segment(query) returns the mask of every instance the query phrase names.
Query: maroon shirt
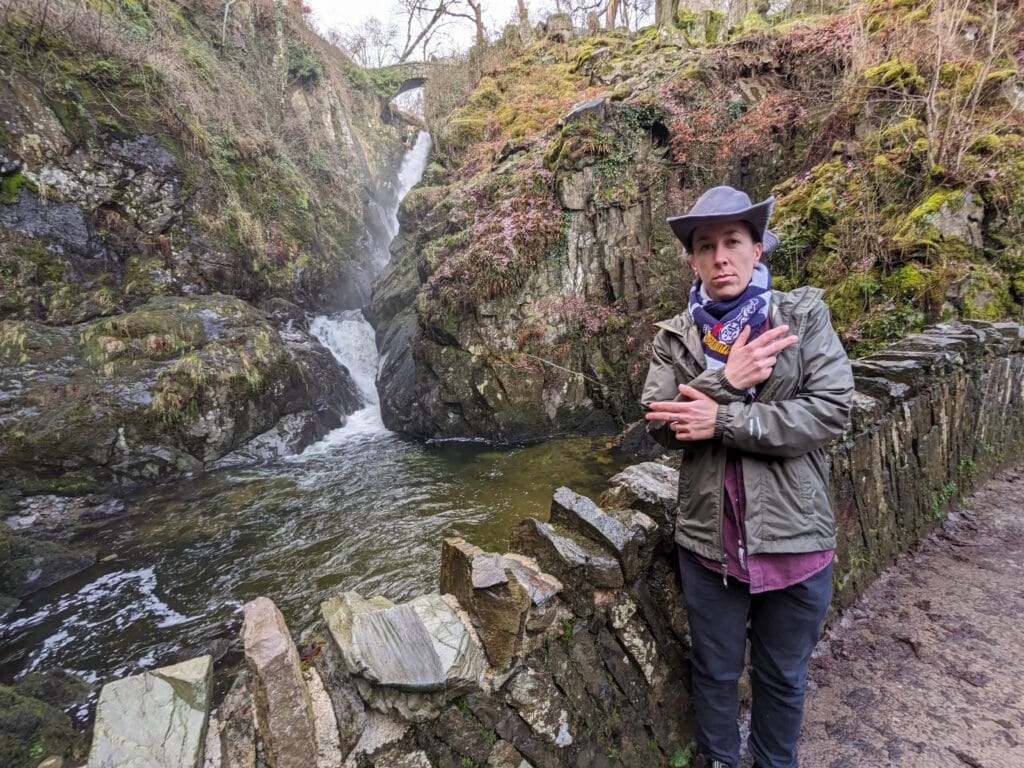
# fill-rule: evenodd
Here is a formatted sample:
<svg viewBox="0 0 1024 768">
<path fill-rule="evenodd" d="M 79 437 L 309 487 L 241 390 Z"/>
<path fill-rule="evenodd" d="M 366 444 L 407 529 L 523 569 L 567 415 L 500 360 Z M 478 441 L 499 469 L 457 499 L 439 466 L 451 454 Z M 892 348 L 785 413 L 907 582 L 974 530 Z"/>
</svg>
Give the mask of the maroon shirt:
<svg viewBox="0 0 1024 768">
<path fill-rule="evenodd" d="M 746 502 L 741 461 L 738 452 L 729 449 L 727 455 L 724 479 L 725 500 L 723 505 L 722 522 L 723 545 L 727 560 L 728 575 L 749 585 L 751 594 L 781 589 L 800 582 L 823 570 L 833 560 L 834 550 L 792 554 L 747 554 L 745 524 Z M 707 568 L 722 573 L 722 564 L 698 556 L 698 560 Z M 768 320 L 751 334 L 752 339 L 764 332 L 770 326 Z"/>
</svg>

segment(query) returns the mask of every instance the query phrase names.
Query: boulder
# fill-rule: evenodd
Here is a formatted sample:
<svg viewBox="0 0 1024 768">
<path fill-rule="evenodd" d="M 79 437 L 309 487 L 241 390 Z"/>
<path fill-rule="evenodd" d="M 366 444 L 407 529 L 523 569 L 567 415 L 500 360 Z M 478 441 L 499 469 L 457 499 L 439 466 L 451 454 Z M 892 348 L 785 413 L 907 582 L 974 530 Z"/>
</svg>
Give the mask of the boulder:
<svg viewBox="0 0 1024 768">
<path fill-rule="evenodd" d="M 272 768 L 308 768 L 316 764 L 316 739 L 310 696 L 302 675 L 298 653 L 281 613 L 271 600 L 262 596 L 245 604 L 242 633 L 246 662 L 251 675 L 256 709 L 256 721 L 268 765 Z"/>
<path fill-rule="evenodd" d="M 89 768 L 146 768 L 150 766 L 184 768 L 188 767 L 199 768 L 202 763 L 212 679 L 212 659 L 207 656 L 149 671 L 109 683 L 103 687 L 97 706 L 93 740 L 88 763 Z"/>
</svg>

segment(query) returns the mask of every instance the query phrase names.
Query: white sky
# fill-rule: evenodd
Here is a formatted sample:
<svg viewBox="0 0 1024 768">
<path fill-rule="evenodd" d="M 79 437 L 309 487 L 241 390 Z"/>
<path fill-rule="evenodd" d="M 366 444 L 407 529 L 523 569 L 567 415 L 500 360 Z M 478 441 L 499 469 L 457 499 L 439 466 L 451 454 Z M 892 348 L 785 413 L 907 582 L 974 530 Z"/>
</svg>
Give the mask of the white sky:
<svg viewBox="0 0 1024 768">
<path fill-rule="evenodd" d="M 333 28 L 345 29 L 357 26 L 371 16 L 375 16 L 387 24 L 388 20 L 399 22 L 393 13 L 393 0 L 305 0 L 313 10 L 313 15 L 318 26 L 325 30 Z M 499 33 L 516 14 L 516 0 L 482 0 L 484 21 L 485 26 L 493 38 L 495 32 Z M 448 30 L 456 46 L 461 49 L 467 49 L 472 43 L 475 32 L 471 20 L 459 19 L 457 24 L 451 25 Z M 543 0 L 527 0 L 526 6 L 531 12 L 543 4 Z"/>
</svg>

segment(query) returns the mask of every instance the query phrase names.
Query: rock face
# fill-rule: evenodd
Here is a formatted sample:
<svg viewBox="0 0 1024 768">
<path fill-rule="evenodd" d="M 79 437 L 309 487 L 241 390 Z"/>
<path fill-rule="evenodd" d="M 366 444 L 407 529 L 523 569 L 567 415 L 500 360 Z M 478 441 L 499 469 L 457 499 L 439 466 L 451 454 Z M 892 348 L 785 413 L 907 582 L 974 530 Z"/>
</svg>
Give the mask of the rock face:
<svg viewBox="0 0 1024 768">
<path fill-rule="evenodd" d="M 239 299 L 220 295 L 155 299 L 132 312 L 65 329 L 32 322 L 0 321 L 0 355 L 19 364 L 0 368 L 0 386 L 11 395 L 0 402 L 0 462 L 6 484 L 27 492 L 47 491 L 80 492 L 149 481 L 176 473 L 201 469 L 255 440 L 251 453 L 258 455 L 273 433 L 280 452 L 294 452 L 338 425 L 361 404 L 348 373 L 310 336 L 295 328 L 278 331 L 264 315 Z"/>
<path fill-rule="evenodd" d="M 146 766 L 179 766 L 191 768 L 201 768 L 211 687 L 212 661 L 210 657 L 203 657 L 112 682 L 103 687 L 97 707 L 93 741 L 88 764 L 89 768 L 142 768 Z"/>
<path fill-rule="evenodd" d="M 303 679 L 298 653 L 281 613 L 269 598 L 262 597 L 245 604 L 242 634 L 246 661 L 253 684 L 257 727 L 262 738 L 264 755 L 270 768 L 307 768 L 316 764 L 317 746 L 313 711 L 309 692 Z"/>
</svg>

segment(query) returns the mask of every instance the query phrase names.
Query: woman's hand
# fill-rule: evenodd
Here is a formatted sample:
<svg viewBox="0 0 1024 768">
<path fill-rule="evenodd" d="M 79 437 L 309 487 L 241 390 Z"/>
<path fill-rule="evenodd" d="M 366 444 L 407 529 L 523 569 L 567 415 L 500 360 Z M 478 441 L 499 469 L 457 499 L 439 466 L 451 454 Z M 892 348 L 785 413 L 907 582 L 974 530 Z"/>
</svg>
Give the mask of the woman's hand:
<svg viewBox="0 0 1024 768">
<path fill-rule="evenodd" d="M 681 401 L 666 401 L 650 403 L 650 410 L 645 415 L 645 419 L 649 421 L 655 420 L 667 422 L 678 441 L 694 441 L 712 439 L 714 436 L 718 405 L 716 401 L 700 391 L 686 385 L 678 385 L 679 394 L 688 399 Z"/>
<path fill-rule="evenodd" d="M 777 360 L 777 355 L 784 349 L 799 341 L 796 335 L 785 336 L 789 329 L 788 325 L 782 325 L 767 331 L 747 345 L 751 330 L 750 326 L 745 326 L 741 331 L 728 356 L 724 371 L 727 382 L 735 389 L 744 390 L 762 383 L 770 377 Z"/>
</svg>

